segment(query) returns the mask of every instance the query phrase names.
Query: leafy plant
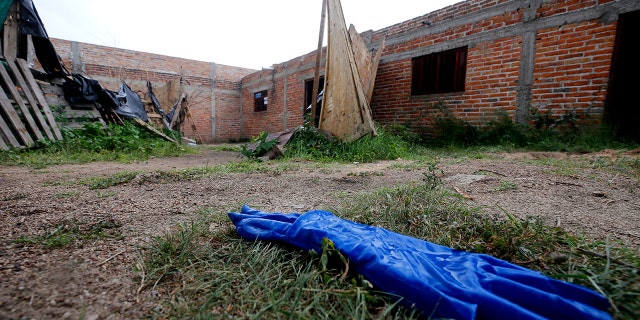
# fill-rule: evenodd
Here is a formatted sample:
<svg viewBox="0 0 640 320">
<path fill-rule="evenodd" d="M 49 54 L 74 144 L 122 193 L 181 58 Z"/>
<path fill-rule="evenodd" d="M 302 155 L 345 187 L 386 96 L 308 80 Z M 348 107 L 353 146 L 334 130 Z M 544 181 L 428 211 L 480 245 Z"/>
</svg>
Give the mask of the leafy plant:
<svg viewBox="0 0 640 320">
<path fill-rule="evenodd" d="M 242 147 L 241 153 L 246 157 L 253 159 L 263 156 L 275 146 L 280 142 L 276 139 L 267 141 L 268 136 L 268 132 L 261 132 L 260 134 L 252 139 L 251 144 L 245 143 Z"/>
<path fill-rule="evenodd" d="M 423 173 L 423 182 L 425 183 L 426 187 L 430 189 L 434 189 L 439 186 L 442 182 L 442 176 L 445 172 L 437 167 L 438 163 L 437 161 L 429 161 L 427 164 L 427 171 Z"/>
<path fill-rule="evenodd" d="M 348 263 L 329 241 L 323 241 L 324 251 L 318 256 L 298 249 L 267 242 L 249 242 L 241 239 L 225 219 L 226 215 L 212 212 L 196 222 L 179 226 L 176 231 L 154 239 L 145 250 L 136 266 L 140 281 L 139 294 L 150 288 L 165 293 L 170 296 L 163 300 L 161 308 L 156 309 L 159 317 L 178 318 L 222 318 L 271 319 L 284 318 L 307 319 L 418 319 L 419 315 L 416 311 L 399 308 L 397 299 L 373 290 L 368 282 L 360 276 L 348 272 Z M 212 232 L 208 229 L 211 224 L 225 226 L 219 230 Z"/>
<path fill-rule="evenodd" d="M 442 104 L 438 106 L 440 113 L 435 119 L 435 134 L 429 139 L 424 140 L 426 145 L 440 147 L 453 146 L 458 147 L 481 146 L 504 146 L 512 148 L 525 148 L 529 150 L 556 151 L 574 151 L 578 152 L 595 151 L 607 148 L 638 148 L 638 143 L 618 139 L 607 126 L 594 125 L 590 118 L 589 112 L 567 111 L 561 115 L 552 115 L 533 108 L 530 118 L 531 126 L 514 123 L 510 116 L 505 113 L 499 113 L 494 117 L 498 120 L 487 121 L 484 126 L 474 126 L 465 121 L 454 116 L 447 107 Z"/>
</svg>

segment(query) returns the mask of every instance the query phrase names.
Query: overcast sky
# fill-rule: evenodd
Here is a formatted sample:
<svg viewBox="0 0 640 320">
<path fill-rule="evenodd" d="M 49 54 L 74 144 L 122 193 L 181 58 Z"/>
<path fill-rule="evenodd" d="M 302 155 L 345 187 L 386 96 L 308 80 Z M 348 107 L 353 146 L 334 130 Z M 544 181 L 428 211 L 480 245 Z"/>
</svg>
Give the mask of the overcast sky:
<svg viewBox="0 0 640 320">
<path fill-rule="evenodd" d="M 315 50 L 317 46 L 320 25 L 322 0 L 191 0 L 169 1 L 145 0 L 33 0 L 40 16 L 50 37 L 166 55 L 247 68 L 259 69 L 283 62 Z M 347 26 L 353 23 L 358 31 L 376 30 L 423 15 L 462 0 L 341 0 Z"/>
</svg>

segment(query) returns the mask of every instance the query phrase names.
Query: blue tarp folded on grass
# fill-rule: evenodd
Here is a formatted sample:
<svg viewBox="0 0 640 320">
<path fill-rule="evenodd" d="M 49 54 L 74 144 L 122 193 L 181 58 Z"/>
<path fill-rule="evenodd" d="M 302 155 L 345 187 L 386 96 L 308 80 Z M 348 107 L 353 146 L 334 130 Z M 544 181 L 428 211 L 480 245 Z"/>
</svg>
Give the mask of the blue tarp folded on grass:
<svg viewBox="0 0 640 320">
<path fill-rule="evenodd" d="M 331 240 L 336 248 L 349 260 L 351 265 L 378 289 L 402 297 L 405 305 L 414 307 L 435 318 L 474 319 L 611 319 L 607 311 L 610 303 L 604 296 L 580 286 L 547 277 L 538 272 L 487 255 L 461 251 L 389 231 L 383 228 L 365 225 L 342 219 L 327 211 L 315 210 L 303 214 L 297 213 L 282 214 L 262 212 L 245 205 L 240 212 L 230 212 L 229 216 L 239 234 L 247 240 L 281 241 L 303 249 L 321 252 L 323 238 Z"/>
</svg>

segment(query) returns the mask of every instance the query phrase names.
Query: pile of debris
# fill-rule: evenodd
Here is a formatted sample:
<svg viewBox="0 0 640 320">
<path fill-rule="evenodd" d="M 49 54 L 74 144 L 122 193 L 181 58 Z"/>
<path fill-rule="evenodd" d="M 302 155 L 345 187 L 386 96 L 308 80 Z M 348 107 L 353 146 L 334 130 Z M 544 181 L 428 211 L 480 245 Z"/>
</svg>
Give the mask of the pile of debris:
<svg viewBox="0 0 640 320">
<path fill-rule="evenodd" d="M 2 55 L 0 73 L 0 150 L 8 150 L 12 148 L 28 148 L 34 146 L 37 140 L 62 140 L 61 126 L 73 129 L 81 128 L 86 122 L 99 122 L 103 125 L 110 123 L 122 123 L 126 120 L 134 121 L 166 139 L 178 143 L 172 138 L 164 134 L 161 129 L 179 130 L 182 123 L 190 116 L 186 94 L 181 92 L 179 99 L 165 111 L 153 91 L 153 85 L 148 81 L 145 101 L 122 80 L 118 91 L 107 90 L 97 81 L 85 75 L 69 73 L 60 60 L 32 1 L 28 0 L 0 0 L 0 17 L 4 22 L 2 30 Z M 36 60 L 32 63 L 27 62 L 33 60 L 29 52 L 35 52 Z"/>
</svg>

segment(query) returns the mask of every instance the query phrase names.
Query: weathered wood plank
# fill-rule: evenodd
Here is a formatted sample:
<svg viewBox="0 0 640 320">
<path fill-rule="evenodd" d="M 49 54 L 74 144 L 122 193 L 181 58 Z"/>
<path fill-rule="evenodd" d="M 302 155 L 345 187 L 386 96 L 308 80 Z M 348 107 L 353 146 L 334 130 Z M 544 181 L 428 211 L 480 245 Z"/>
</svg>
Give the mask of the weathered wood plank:
<svg viewBox="0 0 640 320">
<path fill-rule="evenodd" d="M 41 87 L 42 91 L 45 95 L 50 95 L 48 94 L 59 96 L 63 96 L 64 94 L 63 88 L 59 86 L 46 82 L 44 82 L 36 80 L 40 87 Z"/>
<path fill-rule="evenodd" d="M 157 129 L 140 119 L 136 118 L 132 119 L 140 125 L 144 127 L 154 133 L 160 136 L 168 141 L 178 144 L 178 141 L 166 135 Z"/>
<path fill-rule="evenodd" d="M 373 58 L 370 71 L 371 73 L 369 77 L 368 84 L 365 84 L 365 92 L 367 96 L 369 102 L 371 102 L 373 91 L 375 86 L 375 82 L 377 75 L 377 71 L 383 50 L 385 49 L 386 37 L 381 42 L 380 46 L 377 50 L 376 54 Z"/>
<path fill-rule="evenodd" d="M 29 127 L 37 139 L 44 139 L 44 137 L 40 131 L 33 118 L 29 110 L 23 101 L 21 96 L 19 92 L 18 92 L 14 83 L 10 76 L 4 68 L 0 68 L 0 77 L 4 82 L 5 86 L 12 98 L 20 108 L 27 123 Z"/>
<path fill-rule="evenodd" d="M 13 133 L 4 119 L 0 115 L 0 133 L 3 137 L 3 138 L 9 142 L 12 146 L 17 148 L 21 146 L 17 139 L 15 137 Z"/>
<path fill-rule="evenodd" d="M 63 139 L 62 135 L 56 123 L 55 118 L 42 92 L 40 87 L 33 76 L 27 62 L 22 59 L 17 59 L 18 65 L 19 65 L 24 76 L 36 98 L 37 102 L 41 107 L 50 126 L 56 139 L 61 140 Z"/>
<path fill-rule="evenodd" d="M 345 142 L 353 141 L 369 133 L 376 135 L 376 130 L 374 126 L 369 106 L 357 68 L 354 54 L 345 23 L 341 6 L 339 0 L 328 0 L 328 40 L 325 79 L 325 89 L 319 127 L 330 132 Z"/>
<path fill-rule="evenodd" d="M 18 68 L 14 60 L 10 58 L 6 58 L 6 62 L 12 72 L 17 83 L 20 87 L 30 106 L 33 112 L 32 112 L 39 124 L 41 129 L 45 132 L 46 136 L 51 140 L 56 140 L 47 122 L 43 117 L 38 107 L 38 103 L 36 102 L 35 97 L 30 87 L 27 83 L 21 72 Z"/>
<path fill-rule="evenodd" d="M 14 1 L 10 8 L 8 13 L 4 22 L 3 33 L 3 37 L 2 41 L 3 49 L 2 54 L 6 57 L 16 57 L 18 49 L 19 33 L 19 24 L 18 17 L 19 3 L 16 1 Z"/>
<path fill-rule="evenodd" d="M 0 132 L 0 150 L 5 150 L 5 151 L 10 149 L 9 147 L 4 140 L 5 140 L 4 136 L 2 132 Z"/>
<path fill-rule="evenodd" d="M 30 136 L 27 130 L 19 116 L 16 111 L 13 105 L 9 100 L 4 90 L 0 90 L 0 105 L 20 138 L 24 142 L 24 146 L 29 146 L 33 145 L 33 141 Z M 1 70 L 5 68 L 0 68 Z"/>
<path fill-rule="evenodd" d="M 185 99 L 186 99 L 186 95 L 184 92 L 177 103 L 178 104 L 176 110 L 175 110 L 169 126 L 169 129 L 173 129 L 175 125 L 179 118 L 179 116 L 182 110 L 182 105 Z"/>
</svg>

